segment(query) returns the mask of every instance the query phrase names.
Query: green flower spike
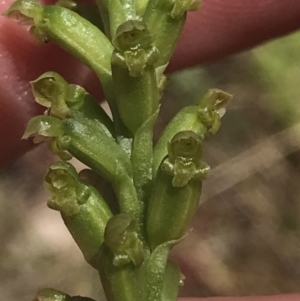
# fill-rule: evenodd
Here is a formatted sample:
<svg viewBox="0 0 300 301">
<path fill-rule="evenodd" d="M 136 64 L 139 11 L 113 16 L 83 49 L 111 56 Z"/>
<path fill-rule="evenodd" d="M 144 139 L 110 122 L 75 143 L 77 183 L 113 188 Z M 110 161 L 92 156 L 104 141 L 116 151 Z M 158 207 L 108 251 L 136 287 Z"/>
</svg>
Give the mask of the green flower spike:
<svg viewBox="0 0 300 301">
<path fill-rule="evenodd" d="M 157 143 L 154 148 L 153 175 L 155 175 L 163 159 L 167 154 L 167 146 L 175 134 L 182 131 L 192 131 L 201 136 L 203 139 L 208 136 L 216 134 L 221 124 L 221 118 L 225 113 L 225 107 L 233 96 L 219 89 L 211 89 L 201 98 L 197 105 L 188 106 L 179 111 L 167 125 L 163 131 Z"/>
<path fill-rule="evenodd" d="M 51 195 L 51 197 L 48 202 L 48 206 L 52 209 L 60 211 L 63 219 L 72 236 L 81 250 L 87 262 L 96 268 L 96 257 L 100 247 L 104 240 L 104 233 L 108 220 L 113 216 L 107 204 L 97 190 L 91 186 L 87 186 L 79 181 L 78 175 L 75 169 L 70 163 L 64 162 L 57 162 L 51 165 L 45 177 L 44 185 Z"/>
<path fill-rule="evenodd" d="M 105 238 L 105 244 L 110 247 L 114 254 L 113 264 L 116 266 L 122 266 L 131 262 L 132 262 L 137 266 L 143 262 L 144 258 L 143 242 L 138 238 L 137 229 L 137 224 L 135 220 L 131 215 L 122 213 L 112 217 L 108 222 L 106 227 L 104 236 Z"/>
<path fill-rule="evenodd" d="M 169 153 L 161 164 L 154 181 L 154 185 L 148 208 L 146 226 L 152 251 L 159 245 L 168 241 L 182 238 L 187 229 L 192 218 L 198 206 L 202 188 L 202 180 L 206 178 L 209 171 L 209 167 L 206 163 L 202 161 L 202 137 L 193 132 L 189 131 L 184 131 L 175 135 L 169 145 Z"/>
</svg>

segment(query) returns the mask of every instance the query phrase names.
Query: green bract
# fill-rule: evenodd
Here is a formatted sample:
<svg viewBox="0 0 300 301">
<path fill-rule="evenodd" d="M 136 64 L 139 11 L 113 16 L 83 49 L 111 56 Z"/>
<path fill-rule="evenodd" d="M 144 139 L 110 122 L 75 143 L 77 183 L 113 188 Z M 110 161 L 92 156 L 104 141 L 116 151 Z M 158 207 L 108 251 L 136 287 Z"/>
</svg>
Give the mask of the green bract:
<svg viewBox="0 0 300 301">
<path fill-rule="evenodd" d="M 46 73 L 30 83 L 37 103 L 46 108 L 44 115 L 33 117 L 28 123 L 22 139 L 33 139 L 34 143 L 47 141 L 50 150 L 62 160 L 50 165 L 43 184 L 50 194 L 48 206 L 53 209 L 59 211 L 65 224 L 81 251 L 86 261 L 98 271 L 108 301 L 176 301 L 181 279 L 181 272 L 177 265 L 168 259 L 170 249 L 184 238 L 192 218 L 198 206 L 202 188 L 202 181 L 208 176 L 209 166 L 202 160 L 205 137 L 216 134 L 221 124 L 221 119 L 231 95 L 217 89 L 209 90 L 198 103 L 184 108 L 173 118 L 160 135 L 157 143 L 153 148 L 153 132 L 160 108 L 160 101 L 166 81 L 165 71 L 185 23 L 188 11 L 199 9 L 201 0 L 97 0 L 97 5 L 78 3 L 72 0 L 60 0 L 54 5 L 44 5 L 32 0 L 17 0 L 3 15 L 16 19 L 22 24 L 30 25 L 30 33 L 41 43 L 54 42 L 72 54 L 95 73 L 101 82 L 105 97 L 110 107 L 112 117 L 102 109 L 97 100 L 81 86 L 71 83 L 53 70 Z M 52 289 L 43 289 L 33 301 L 94 301 L 86 297 L 74 296 Z M 74 166 L 67 162 L 74 157 L 89 167 L 78 174 Z"/>
</svg>

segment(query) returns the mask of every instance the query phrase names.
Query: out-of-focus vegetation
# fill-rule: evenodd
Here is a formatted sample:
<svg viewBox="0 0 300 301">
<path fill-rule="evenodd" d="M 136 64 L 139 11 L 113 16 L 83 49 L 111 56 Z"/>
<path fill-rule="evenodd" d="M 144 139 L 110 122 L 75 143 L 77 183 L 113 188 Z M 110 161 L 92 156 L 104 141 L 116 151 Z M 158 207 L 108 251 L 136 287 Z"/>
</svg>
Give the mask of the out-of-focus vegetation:
<svg viewBox="0 0 300 301">
<path fill-rule="evenodd" d="M 158 132 L 180 108 L 196 102 L 208 88 L 219 87 L 235 95 L 224 118 L 222 127 L 218 134 L 207 141 L 205 149 L 206 160 L 212 167 L 211 177 L 205 182 L 201 205 L 193 223 L 193 229 L 188 236 L 172 253 L 172 257 L 179 262 L 186 279 L 180 295 L 191 296 L 274 294 L 300 291 L 300 106 L 300 33 L 296 33 L 247 52 L 204 67 L 198 67 L 175 74 L 170 78 L 157 128 Z M 42 187 L 42 179 L 45 169 L 53 159 L 43 146 L 29 153 L 10 168 L 0 171 L 0 295 L 4 301 L 31 300 L 37 290 L 44 287 L 54 287 L 74 295 L 81 293 L 101 301 L 101 290 L 97 275 L 85 262 L 62 222 L 58 213 L 46 207 L 47 196 Z"/>
</svg>

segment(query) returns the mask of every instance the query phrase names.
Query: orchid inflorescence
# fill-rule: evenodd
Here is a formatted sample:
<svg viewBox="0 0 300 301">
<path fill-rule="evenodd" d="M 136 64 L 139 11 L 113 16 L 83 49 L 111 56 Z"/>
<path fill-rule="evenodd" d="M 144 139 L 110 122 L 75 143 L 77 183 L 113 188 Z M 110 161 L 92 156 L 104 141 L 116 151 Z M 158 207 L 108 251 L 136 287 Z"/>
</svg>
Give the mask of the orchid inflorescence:
<svg viewBox="0 0 300 301">
<path fill-rule="evenodd" d="M 217 132 L 226 106 L 232 96 L 218 89 L 209 90 L 197 104 L 183 108 L 169 123 L 160 135 L 157 143 L 153 146 L 153 129 L 159 113 L 160 103 L 166 80 L 164 73 L 186 21 L 187 12 L 197 10 L 200 6 L 200 0 L 97 0 L 97 5 L 60 0 L 54 5 L 43 5 L 33 0 L 18 0 L 5 12 L 5 16 L 16 19 L 22 24 L 30 27 L 30 33 L 41 43 L 54 42 L 69 52 L 95 72 L 101 82 L 105 97 L 110 108 L 112 118 L 107 114 L 93 97 L 83 87 L 70 83 L 56 72 L 50 71 L 31 82 L 33 94 L 37 102 L 46 108 L 45 114 L 31 119 L 28 123 L 23 139 L 33 138 L 34 143 L 47 141 L 51 151 L 61 159 L 50 166 L 45 177 L 44 184 L 50 195 L 48 206 L 52 209 L 59 211 L 66 226 L 81 250 L 86 261 L 98 271 L 108 301 L 175 301 L 181 281 L 180 268 L 168 258 L 169 250 L 184 238 L 199 203 L 203 181 L 208 175 L 210 167 L 203 161 L 203 145 L 205 138 Z M 90 298 L 69 295 L 53 289 L 44 289 L 36 295 L 35 301 L 90 301 Z M 89 167 L 78 173 L 73 165 L 68 162 L 73 156 Z M 112 189 L 111 195 L 100 190 L 97 183 L 108 181 L 106 189 Z"/>
</svg>

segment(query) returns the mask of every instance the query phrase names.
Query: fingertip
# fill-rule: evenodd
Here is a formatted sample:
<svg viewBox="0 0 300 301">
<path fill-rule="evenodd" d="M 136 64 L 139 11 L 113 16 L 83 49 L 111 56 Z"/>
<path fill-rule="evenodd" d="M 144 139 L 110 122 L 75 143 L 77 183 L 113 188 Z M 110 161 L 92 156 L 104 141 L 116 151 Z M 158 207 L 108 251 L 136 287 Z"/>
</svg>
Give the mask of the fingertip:
<svg viewBox="0 0 300 301">
<path fill-rule="evenodd" d="M 270 39 L 284 35 L 300 27 L 300 6 L 297 1 L 267 0 L 254 0 L 250 1 L 230 0 L 223 1 L 215 0 L 203 0 L 203 4 L 200 10 L 189 14 L 186 25 L 168 70 L 172 71 L 192 66 L 196 64 L 211 62 L 240 51 L 247 49 Z"/>
</svg>

